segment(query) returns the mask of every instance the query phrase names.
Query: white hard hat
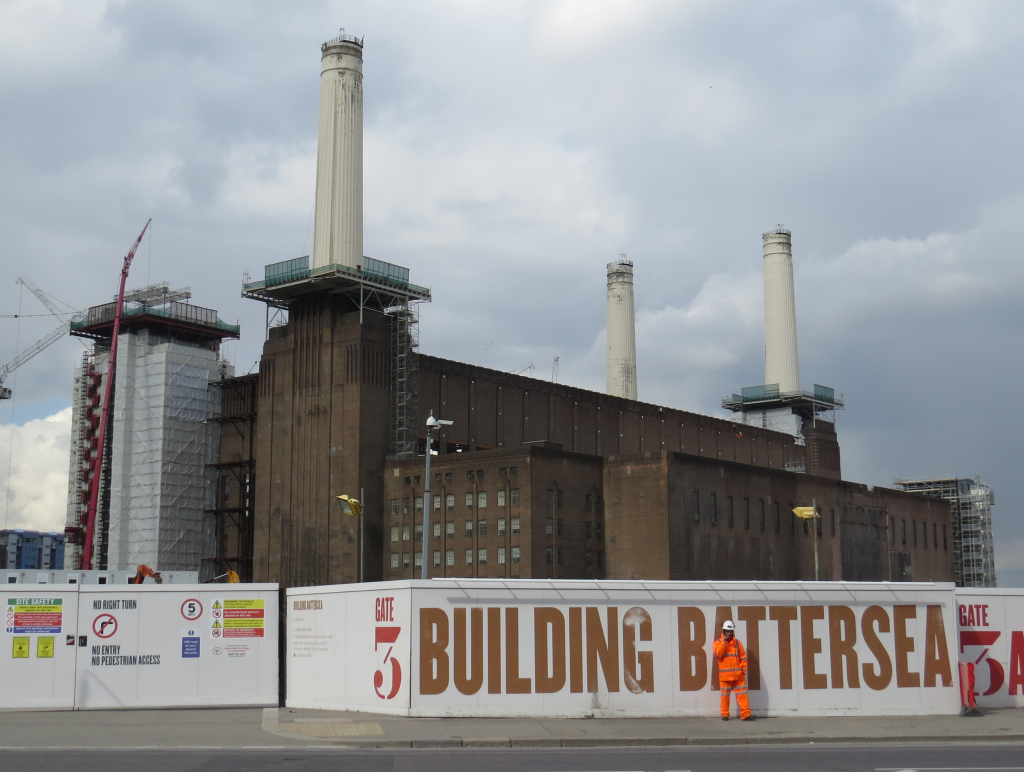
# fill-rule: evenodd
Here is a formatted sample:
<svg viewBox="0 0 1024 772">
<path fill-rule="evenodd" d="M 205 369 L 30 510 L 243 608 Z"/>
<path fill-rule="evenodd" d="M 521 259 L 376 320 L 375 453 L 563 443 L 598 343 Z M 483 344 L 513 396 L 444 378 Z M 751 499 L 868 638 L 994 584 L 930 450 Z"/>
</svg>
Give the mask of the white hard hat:
<svg viewBox="0 0 1024 772">
<path fill-rule="evenodd" d="M 724 630 L 735 631 L 735 625 L 732 620 L 728 620 L 723 623 L 722 629 Z"/>
</svg>

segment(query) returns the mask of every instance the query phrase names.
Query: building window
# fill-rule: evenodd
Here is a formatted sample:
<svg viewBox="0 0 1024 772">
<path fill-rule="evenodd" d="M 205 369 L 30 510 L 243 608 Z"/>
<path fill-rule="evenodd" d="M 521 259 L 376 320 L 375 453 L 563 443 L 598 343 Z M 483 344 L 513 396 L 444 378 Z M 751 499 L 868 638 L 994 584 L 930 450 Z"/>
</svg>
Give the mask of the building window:
<svg viewBox="0 0 1024 772">
<path fill-rule="evenodd" d="M 506 564 L 506 547 L 499 547 L 497 553 L 497 560 L 498 564 Z"/>
<path fill-rule="evenodd" d="M 478 532 L 478 537 L 487 537 L 487 520 L 479 520 L 477 524 Z"/>
<path fill-rule="evenodd" d="M 558 489 L 556 496 L 557 504 L 557 508 L 563 508 L 564 502 L 564 491 Z"/>
<path fill-rule="evenodd" d="M 455 494 L 447 494 L 445 498 L 446 504 L 446 509 L 451 510 L 455 508 Z"/>
<path fill-rule="evenodd" d="M 466 475 L 468 480 L 469 479 L 473 479 L 474 475 L 474 474 L 473 470 L 467 470 Z"/>
<path fill-rule="evenodd" d="M 399 553 L 391 553 L 390 557 L 391 559 L 391 569 L 399 569 Z"/>
<path fill-rule="evenodd" d="M 499 469 L 499 475 L 502 476 L 506 476 L 507 474 L 507 468 L 503 467 Z"/>
<path fill-rule="evenodd" d="M 512 517 L 510 523 L 511 531 L 512 535 L 520 533 L 520 518 L 516 517 Z"/>
<path fill-rule="evenodd" d="M 557 518 L 557 536 L 564 536 L 564 520 L 561 518 Z"/>
<path fill-rule="evenodd" d="M 421 541 L 423 536 L 423 528 L 422 523 L 414 525 L 414 539 L 417 541 Z"/>
<path fill-rule="evenodd" d="M 602 496 L 598 495 L 595 498 L 595 513 L 603 513 L 604 509 L 604 501 Z"/>
<path fill-rule="evenodd" d="M 597 568 L 603 569 L 603 551 L 598 549 L 597 554 Z"/>
<path fill-rule="evenodd" d="M 506 504 L 506 489 L 502 489 L 497 491 L 497 507 L 504 507 Z"/>
<path fill-rule="evenodd" d="M 836 528 L 835 513 L 834 509 L 830 511 L 830 536 L 834 537 L 836 534 Z"/>
<path fill-rule="evenodd" d="M 441 495 L 433 495 L 433 511 L 441 511 Z"/>
<path fill-rule="evenodd" d="M 465 565 L 469 565 L 469 566 L 473 565 L 473 553 L 474 553 L 473 549 L 466 549 L 464 557 L 465 559 Z"/>
<path fill-rule="evenodd" d="M 414 567 L 418 568 L 422 568 L 422 552 L 416 551 L 414 554 Z"/>
<path fill-rule="evenodd" d="M 901 522 L 901 543 L 905 545 L 907 542 L 907 536 L 906 519 L 904 518 Z"/>
<path fill-rule="evenodd" d="M 399 541 L 399 530 L 400 530 L 399 526 L 391 526 L 391 542 L 395 542 Z"/>
<path fill-rule="evenodd" d="M 603 539 L 603 523 L 598 520 L 595 524 L 595 535 L 597 539 Z"/>
<path fill-rule="evenodd" d="M 519 489 L 514 488 L 510 490 L 510 501 L 511 505 L 518 505 L 520 502 L 519 493 Z"/>
<path fill-rule="evenodd" d="M 584 563 L 585 567 L 589 568 L 592 566 L 593 556 L 593 552 L 590 550 L 585 550 L 585 556 Z"/>
<path fill-rule="evenodd" d="M 509 473 L 512 475 L 517 475 L 518 471 L 517 467 L 513 466 L 509 468 Z"/>
<path fill-rule="evenodd" d="M 414 497 L 414 504 L 415 512 L 419 513 L 423 511 L 423 497 Z"/>
<path fill-rule="evenodd" d="M 403 514 L 409 514 L 409 498 L 405 497 L 402 501 L 403 501 Z"/>
<path fill-rule="evenodd" d="M 445 565 L 450 567 L 455 565 L 455 549 L 450 549 L 445 551 Z"/>
<path fill-rule="evenodd" d="M 557 559 L 558 565 L 564 565 L 564 548 L 559 547 L 557 551 Z"/>
<path fill-rule="evenodd" d="M 790 503 L 789 508 L 791 517 L 790 528 L 790 533 L 794 535 L 795 531 L 796 516 L 793 511 L 794 507 L 792 503 Z M 806 521 L 804 521 L 804 522 L 806 526 Z M 809 530 L 807 533 L 809 534 Z"/>
<path fill-rule="evenodd" d="M 499 518 L 497 522 L 497 535 L 502 536 L 506 534 L 506 518 Z"/>
<path fill-rule="evenodd" d="M 407 525 L 402 527 L 402 541 L 410 541 L 410 527 Z"/>
<path fill-rule="evenodd" d="M 585 494 L 585 511 L 590 512 L 593 510 L 593 494 Z"/>
<path fill-rule="evenodd" d="M 699 492 L 695 491 L 693 493 L 692 513 L 693 523 L 700 523 L 700 496 Z"/>
<path fill-rule="evenodd" d="M 406 485 L 410 485 L 411 483 L 411 477 L 407 476 L 405 477 L 404 478 L 404 484 Z"/>
<path fill-rule="evenodd" d="M 520 547 L 515 546 L 511 548 L 511 562 L 515 564 L 520 563 Z"/>
<path fill-rule="evenodd" d="M 473 496 L 472 492 L 465 493 L 465 508 L 469 509 L 473 509 Z"/>
<path fill-rule="evenodd" d="M 545 535 L 552 535 L 553 531 L 553 518 L 546 518 L 545 523 Z"/>
<path fill-rule="evenodd" d="M 415 476 L 414 479 L 414 484 L 416 484 L 417 485 L 421 483 L 421 477 L 419 476 Z"/>
<path fill-rule="evenodd" d="M 781 530 L 781 517 L 780 504 L 777 502 L 775 502 L 775 532 L 780 534 Z"/>
<path fill-rule="evenodd" d="M 802 519 L 802 520 L 804 535 L 810 535 L 811 531 L 809 529 L 808 522 L 806 519 Z"/>
<path fill-rule="evenodd" d="M 916 520 L 912 520 L 912 529 L 913 547 L 917 548 L 918 544 L 918 539 L 917 532 L 918 534 L 917 524 Z"/>
<path fill-rule="evenodd" d="M 766 530 L 766 504 L 764 500 L 759 500 L 760 507 L 759 524 L 759 528 L 762 532 Z"/>
<path fill-rule="evenodd" d="M 891 544 L 896 544 L 896 523 L 894 517 L 889 517 L 889 529 L 891 536 Z"/>
<path fill-rule="evenodd" d="M 433 566 L 438 567 L 441 565 L 441 550 L 434 550 L 432 554 L 433 558 Z"/>
<path fill-rule="evenodd" d="M 942 527 L 943 543 L 943 549 L 947 551 L 947 533 L 946 526 L 945 523 Z"/>
<path fill-rule="evenodd" d="M 473 520 L 465 520 L 465 536 L 472 537 L 473 533 Z"/>
<path fill-rule="evenodd" d="M 476 477 L 479 479 L 483 479 L 485 475 L 485 470 L 481 469 L 476 471 Z"/>
<path fill-rule="evenodd" d="M 402 554 L 402 563 L 405 568 L 410 567 L 410 553 L 406 552 Z"/>
<path fill-rule="evenodd" d="M 937 524 L 933 522 L 933 549 L 937 550 L 938 548 L 937 528 Z"/>
<path fill-rule="evenodd" d="M 433 525 L 433 536 L 436 540 L 436 538 L 440 538 L 441 534 L 441 523 L 436 521 Z"/>
<path fill-rule="evenodd" d="M 487 493 L 484 491 L 480 491 L 477 496 L 478 502 L 478 508 L 486 508 L 487 504 Z"/>
<path fill-rule="evenodd" d="M 711 497 L 711 525 L 716 526 L 718 518 L 717 505 L 717 494 L 712 492 Z"/>
<path fill-rule="evenodd" d="M 481 548 L 477 550 L 478 554 L 478 565 L 487 565 L 487 548 Z"/>
<path fill-rule="evenodd" d="M 548 488 L 545 492 L 545 506 L 550 508 L 554 506 L 554 491 Z"/>
<path fill-rule="evenodd" d="M 391 514 L 396 516 L 399 512 L 399 500 L 396 498 L 391 499 Z"/>
<path fill-rule="evenodd" d="M 744 498 L 744 528 L 749 530 L 750 526 L 750 503 L 749 498 Z"/>
<path fill-rule="evenodd" d="M 446 537 L 455 537 L 455 523 L 452 521 L 446 523 Z"/>
<path fill-rule="evenodd" d="M 444 476 L 445 481 L 452 481 L 453 479 L 453 475 L 451 472 L 447 472 Z"/>
<path fill-rule="evenodd" d="M 592 538 L 592 522 L 585 522 L 584 526 L 585 534 L 585 538 L 589 539 Z"/>
<path fill-rule="evenodd" d="M 734 508 L 733 497 L 729 496 L 727 499 L 727 528 L 734 528 Z"/>
<path fill-rule="evenodd" d="M 815 509 L 815 514 L 816 516 L 814 522 L 818 537 L 822 537 L 822 521 L 819 510 Z"/>
<path fill-rule="evenodd" d="M 435 476 L 435 481 L 439 483 L 442 479 L 442 474 L 440 473 L 436 473 Z"/>
<path fill-rule="evenodd" d="M 550 565 L 553 564 L 553 550 L 549 546 L 546 550 L 546 564 Z"/>
</svg>

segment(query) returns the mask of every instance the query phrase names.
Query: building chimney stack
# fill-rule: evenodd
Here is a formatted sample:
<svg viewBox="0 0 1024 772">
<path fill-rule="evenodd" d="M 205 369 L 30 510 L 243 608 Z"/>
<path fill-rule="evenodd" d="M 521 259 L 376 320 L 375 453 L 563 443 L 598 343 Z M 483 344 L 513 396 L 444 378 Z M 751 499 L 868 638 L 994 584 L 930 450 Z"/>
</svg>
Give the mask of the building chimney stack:
<svg viewBox="0 0 1024 772">
<path fill-rule="evenodd" d="M 362 39 L 346 34 L 343 29 L 340 35 L 322 45 L 322 70 L 320 94 L 314 240 L 312 266 L 316 268 L 334 264 L 355 268 L 363 263 L 363 136 Z"/>
<path fill-rule="evenodd" d="M 800 392 L 793 270 L 791 240 L 791 232 L 780 225 L 775 229 L 763 234 L 764 266 L 764 288 L 765 384 L 778 384 L 780 393 Z"/>
<path fill-rule="evenodd" d="M 621 254 L 618 260 L 607 265 L 607 394 L 637 400 L 637 383 L 633 275 L 633 263 L 627 260 L 625 254 Z"/>
</svg>

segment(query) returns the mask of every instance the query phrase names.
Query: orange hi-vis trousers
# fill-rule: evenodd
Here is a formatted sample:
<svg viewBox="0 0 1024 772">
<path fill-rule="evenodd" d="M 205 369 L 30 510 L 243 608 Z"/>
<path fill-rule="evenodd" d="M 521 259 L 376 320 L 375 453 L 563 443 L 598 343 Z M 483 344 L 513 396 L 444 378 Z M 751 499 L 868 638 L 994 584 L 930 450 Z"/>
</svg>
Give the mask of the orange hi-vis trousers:
<svg viewBox="0 0 1024 772">
<path fill-rule="evenodd" d="M 720 675 L 720 704 L 722 717 L 729 717 L 731 704 L 730 694 L 735 693 L 742 720 L 750 717 L 750 712 L 745 675 L 741 672 L 737 677 L 728 679 Z"/>
</svg>

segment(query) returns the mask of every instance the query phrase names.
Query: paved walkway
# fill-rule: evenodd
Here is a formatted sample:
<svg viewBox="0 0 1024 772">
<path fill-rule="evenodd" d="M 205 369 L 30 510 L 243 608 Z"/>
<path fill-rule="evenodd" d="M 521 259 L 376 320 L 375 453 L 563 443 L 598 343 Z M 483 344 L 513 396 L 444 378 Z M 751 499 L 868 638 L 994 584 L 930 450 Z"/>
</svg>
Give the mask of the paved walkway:
<svg viewBox="0 0 1024 772">
<path fill-rule="evenodd" d="M 953 741 L 1024 741 L 1024 710 L 995 710 L 973 719 L 954 716 L 904 717 L 871 717 L 761 718 L 751 722 L 703 718 L 523 719 L 490 719 L 468 718 L 432 719 L 395 717 L 377 714 L 280 708 L 266 710 L 262 728 L 277 735 L 359 747 L 589 747 L 798 743 Z"/>
<path fill-rule="evenodd" d="M 362 747 L 379 748 L 521 747 L 527 748 L 765 744 L 1018 741 L 1024 743 L 1024 710 L 993 710 L 976 719 L 951 716 L 913 717 L 878 717 L 764 718 L 751 722 L 705 718 L 653 719 L 488 719 L 466 718 L 440 719 L 404 718 L 377 714 L 276 708 L 235 708 L 225 709 L 105 710 L 81 711 L 0 711 L 0 752 L 11 749 L 64 749 L 103 750 L 150 749 L 238 749 Z"/>
</svg>

